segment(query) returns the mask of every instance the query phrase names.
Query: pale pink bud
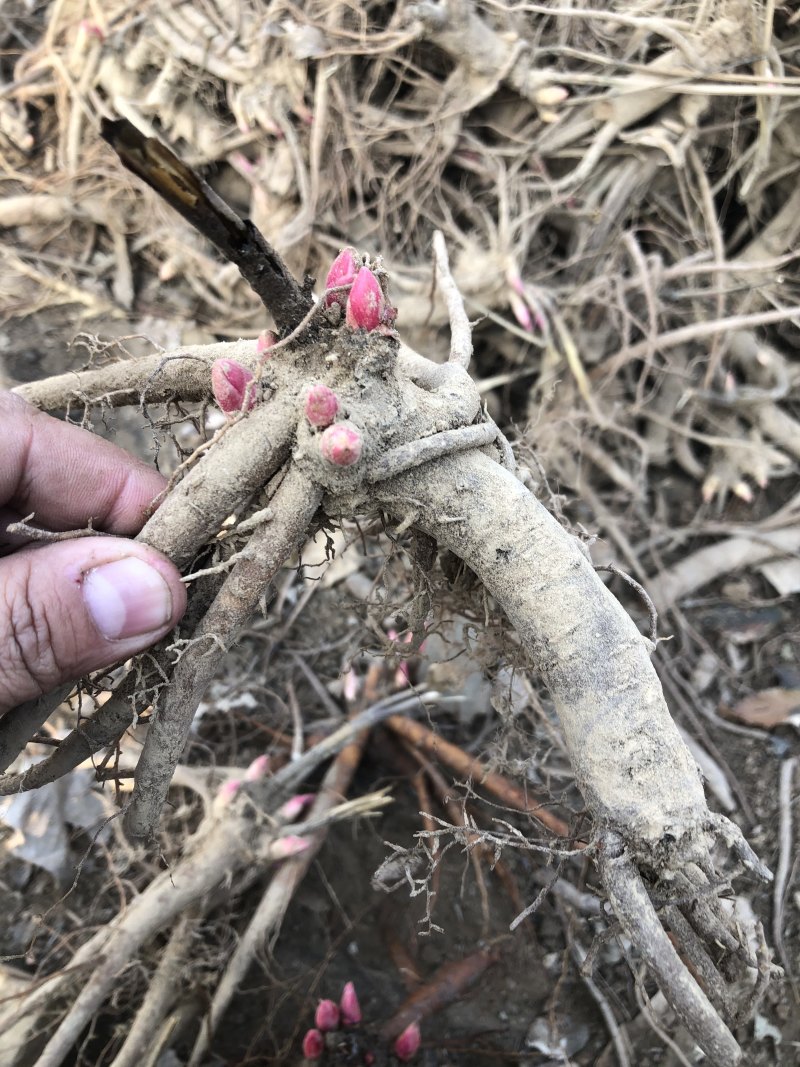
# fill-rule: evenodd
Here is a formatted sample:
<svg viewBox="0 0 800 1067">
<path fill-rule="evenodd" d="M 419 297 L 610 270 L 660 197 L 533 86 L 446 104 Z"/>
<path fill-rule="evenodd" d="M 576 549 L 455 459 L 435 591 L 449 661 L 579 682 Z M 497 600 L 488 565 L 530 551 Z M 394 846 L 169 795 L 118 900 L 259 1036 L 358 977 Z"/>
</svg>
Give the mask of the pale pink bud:
<svg viewBox="0 0 800 1067">
<path fill-rule="evenodd" d="M 394 684 L 395 688 L 400 689 L 407 687 L 411 684 L 408 665 L 405 663 L 401 663 L 397 668 L 394 675 Z"/>
<path fill-rule="evenodd" d="M 533 329 L 533 320 L 529 309 L 526 303 L 514 291 L 508 294 L 510 304 L 515 317 L 521 326 L 530 333 Z"/>
<path fill-rule="evenodd" d="M 224 413 L 229 414 L 240 411 L 244 406 L 246 410 L 250 410 L 256 402 L 256 389 L 254 383 L 254 374 L 235 360 L 224 358 L 214 361 L 211 370 L 212 390 L 218 405 Z"/>
<path fill-rule="evenodd" d="M 256 353 L 259 358 L 270 358 L 269 351 L 278 341 L 277 335 L 272 330 L 264 330 L 258 335 L 256 346 Z"/>
<path fill-rule="evenodd" d="M 315 1014 L 315 1024 L 318 1029 L 322 1031 L 332 1031 L 338 1029 L 340 1020 L 340 1013 L 339 1008 L 335 1002 L 329 999 L 322 999 L 318 1005 Z"/>
<path fill-rule="evenodd" d="M 345 676 L 343 686 L 343 695 L 348 702 L 354 701 L 358 695 L 360 688 L 360 679 L 356 671 L 352 667 Z"/>
<path fill-rule="evenodd" d="M 311 843 L 309 839 L 295 835 L 289 835 L 278 839 L 270 846 L 270 855 L 272 859 L 277 860 L 288 858 L 299 854 L 307 850 Z"/>
<path fill-rule="evenodd" d="M 106 39 L 104 32 L 98 23 L 88 19 L 83 19 L 79 24 L 79 34 L 86 38 L 94 38 L 102 42 Z"/>
<path fill-rule="evenodd" d="M 569 92 L 564 86 L 558 85 L 550 85 L 548 86 L 543 86 L 534 93 L 534 100 L 537 105 L 548 108 L 563 102 L 568 98 Z"/>
<path fill-rule="evenodd" d="M 245 781 L 251 782 L 260 780 L 266 776 L 269 771 L 270 765 L 270 756 L 266 754 L 262 754 L 252 761 L 245 774 Z"/>
<path fill-rule="evenodd" d="M 310 387 L 306 395 L 305 404 L 305 415 L 311 425 L 320 428 L 328 427 L 334 421 L 339 409 L 339 403 L 337 395 L 328 386 L 321 384 L 315 384 Z"/>
<path fill-rule="evenodd" d="M 362 1016 L 361 1010 L 353 982 L 347 982 L 344 987 L 340 1000 L 339 1006 L 341 1013 L 341 1020 L 344 1026 L 353 1026 L 357 1025 L 361 1022 Z"/>
<path fill-rule="evenodd" d="M 325 1047 L 323 1036 L 319 1029 L 310 1029 L 306 1033 L 303 1039 L 302 1048 L 303 1055 L 306 1059 L 315 1060 L 321 1058 Z"/>
<path fill-rule="evenodd" d="M 294 821 L 315 797 L 313 793 L 299 794 L 291 798 L 278 809 L 275 816 L 281 821 Z"/>
<path fill-rule="evenodd" d="M 217 792 L 217 800 L 219 805 L 224 807 L 231 803 L 241 788 L 242 782 L 237 779 L 231 779 L 222 783 Z"/>
<path fill-rule="evenodd" d="M 320 448 L 323 458 L 334 466 L 345 467 L 355 464 L 360 458 L 362 450 L 362 439 L 360 431 L 353 425 L 347 422 L 341 422 L 328 427 L 320 436 Z"/>
<path fill-rule="evenodd" d="M 373 330 L 381 324 L 385 308 L 385 299 L 377 278 L 369 268 L 363 266 L 359 271 L 349 293 L 346 306 L 346 324 L 352 328 L 362 328 L 368 331 Z"/>
<path fill-rule="evenodd" d="M 340 252 L 333 262 L 326 278 L 326 290 L 350 284 L 354 281 L 359 265 L 358 255 L 355 249 L 348 247 Z M 327 294 L 325 300 L 326 307 L 336 303 L 345 308 L 347 300 L 347 292 Z"/>
<path fill-rule="evenodd" d="M 419 1026 L 416 1022 L 409 1025 L 396 1039 L 393 1046 L 394 1053 L 401 1062 L 408 1062 L 416 1055 L 421 1043 L 421 1035 Z"/>
</svg>

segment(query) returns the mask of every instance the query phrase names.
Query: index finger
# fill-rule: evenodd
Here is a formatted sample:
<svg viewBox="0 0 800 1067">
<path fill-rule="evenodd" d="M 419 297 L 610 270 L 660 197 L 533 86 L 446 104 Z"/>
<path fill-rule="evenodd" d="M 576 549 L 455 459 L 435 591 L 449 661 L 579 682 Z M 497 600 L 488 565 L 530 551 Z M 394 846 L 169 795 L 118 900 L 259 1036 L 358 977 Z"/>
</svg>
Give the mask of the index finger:
<svg viewBox="0 0 800 1067">
<path fill-rule="evenodd" d="M 12 393 L 0 390 L 0 507 L 24 516 L 34 511 L 36 524 L 55 530 L 85 528 L 90 520 L 94 529 L 125 536 L 137 533 L 144 523 L 149 506 L 165 485 L 165 479 L 156 471 L 118 447 L 78 427 L 60 421 L 40 411 Z"/>
</svg>

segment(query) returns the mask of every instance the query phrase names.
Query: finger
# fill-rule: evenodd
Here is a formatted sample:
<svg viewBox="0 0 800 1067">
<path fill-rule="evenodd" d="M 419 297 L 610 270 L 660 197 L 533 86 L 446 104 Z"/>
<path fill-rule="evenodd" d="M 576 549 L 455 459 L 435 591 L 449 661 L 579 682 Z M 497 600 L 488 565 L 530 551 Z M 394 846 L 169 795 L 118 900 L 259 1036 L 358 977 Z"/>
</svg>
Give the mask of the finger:
<svg viewBox="0 0 800 1067">
<path fill-rule="evenodd" d="M 148 507 L 165 485 L 163 476 L 116 446 L 78 427 L 60 421 L 38 410 L 14 394 L 0 390 L 0 424 L 3 430 L 0 446 L 0 503 L 22 516 L 35 512 L 35 522 L 51 529 L 85 528 L 90 519 L 95 528 L 122 535 L 135 534 L 143 525 Z"/>
<path fill-rule="evenodd" d="M 81 539 L 21 550 L 0 563 L 0 714 L 20 703 L 50 691 L 61 683 L 127 659 L 167 634 L 186 609 L 186 594 L 177 569 L 169 560 L 144 545 L 122 539 L 105 537 Z"/>
</svg>

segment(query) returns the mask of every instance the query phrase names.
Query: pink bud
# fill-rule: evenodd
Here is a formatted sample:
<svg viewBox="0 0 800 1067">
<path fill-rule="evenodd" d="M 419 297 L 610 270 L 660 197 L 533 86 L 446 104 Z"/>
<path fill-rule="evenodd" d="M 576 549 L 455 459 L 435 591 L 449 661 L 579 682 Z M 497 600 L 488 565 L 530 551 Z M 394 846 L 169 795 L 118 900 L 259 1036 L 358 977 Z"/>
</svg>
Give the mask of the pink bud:
<svg viewBox="0 0 800 1067">
<path fill-rule="evenodd" d="M 269 349 L 273 347 L 279 341 L 277 336 L 272 330 L 264 330 L 258 335 L 256 346 L 256 353 L 259 358 L 269 358 Z"/>
<path fill-rule="evenodd" d="M 256 390 L 253 384 L 254 376 L 246 367 L 234 360 L 225 358 L 214 361 L 211 370 L 212 390 L 217 403 L 222 411 L 227 414 L 240 411 L 245 405 L 245 410 L 250 410 L 256 402 Z"/>
<path fill-rule="evenodd" d="M 348 247 L 340 252 L 333 262 L 326 278 L 326 290 L 349 284 L 354 281 L 358 268 L 358 254 L 355 249 Z M 325 303 L 327 307 L 337 303 L 344 308 L 347 301 L 347 292 L 326 294 Z"/>
<path fill-rule="evenodd" d="M 360 458 L 362 450 L 362 439 L 360 431 L 353 425 L 347 422 L 341 422 L 328 427 L 320 436 L 320 448 L 323 458 L 332 465 L 340 467 L 346 467 L 355 464 Z"/>
<path fill-rule="evenodd" d="M 368 331 L 373 330 L 381 324 L 385 308 L 385 300 L 378 279 L 368 267 L 362 267 L 358 273 L 348 296 L 346 307 L 346 324 L 352 328 L 362 328 Z"/>
<path fill-rule="evenodd" d="M 306 1059 L 315 1060 L 321 1058 L 325 1047 L 322 1033 L 317 1029 L 310 1029 L 306 1033 L 303 1039 L 302 1048 L 303 1055 Z"/>
<path fill-rule="evenodd" d="M 266 754 L 262 754 L 252 761 L 245 773 L 245 781 L 251 782 L 260 780 L 268 774 L 270 766 L 270 756 Z"/>
<path fill-rule="evenodd" d="M 421 1043 L 421 1035 L 418 1023 L 412 1023 L 397 1037 L 394 1043 L 393 1048 L 394 1053 L 401 1062 L 408 1062 L 416 1055 Z"/>
<path fill-rule="evenodd" d="M 217 800 L 220 805 L 224 807 L 231 803 L 241 788 L 242 782 L 237 779 L 231 779 L 222 783 L 217 792 Z"/>
<path fill-rule="evenodd" d="M 354 701 L 358 695 L 360 688 L 360 679 L 356 671 L 352 667 L 345 676 L 343 686 L 343 695 L 348 702 Z"/>
<path fill-rule="evenodd" d="M 87 37 L 93 37 L 101 42 L 105 40 L 105 34 L 98 24 L 88 19 L 82 19 L 79 25 L 79 33 Z"/>
<path fill-rule="evenodd" d="M 270 855 L 272 859 L 277 860 L 288 858 L 299 854 L 305 851 L 309 848 L 311 843 L 309 839 L 295 835 L 289 835 L 278 839 L 270 846 Z"/>
<path fill-rule="evenodd" d="M 330 388 L 322 384 L 315 384 L 310 387 L 306 395 L 305 406 L 305 415 L 311 425 L 320 428 L 328 427 L 334 420 L 339 409 L 338 397 Z"/>
<path fill-rule="evenodd" d="M 528 332 L 533 332 L 533 319 L 530 311 L 526 303 L 516 293 L 512 292 L 509 295 L 509 302 L 515 317 L 521 326 Z"/>
<path fill-rule="evenodd" d="M 281 821 L 292 821 L 297 818 L 308 804 L 315 799 L 315 794 L 310 793 L 306 794 L 300 794 L 293 797 L 280 807 L 276 813 L 276 818 Z"/>
<path fill-rule="evenodd" d="M 318 1029 L 322 1031 L 332 1031 L 338 1029 L 340 1020 L 340 1013 L 339 1008 L 334 1001 L 327 999 L 323 999 L 318 1004 L 315 1015 L 315 1024 Z"/>
<path fill-rule="evenodd" d="M 362 1015 L 359 1003 L 353 982 L 347 982 L 340 997 L 340 1003 L 341 1019 L 344 1026 L 353 1026 L 361 1023 Z"/>
</svg>

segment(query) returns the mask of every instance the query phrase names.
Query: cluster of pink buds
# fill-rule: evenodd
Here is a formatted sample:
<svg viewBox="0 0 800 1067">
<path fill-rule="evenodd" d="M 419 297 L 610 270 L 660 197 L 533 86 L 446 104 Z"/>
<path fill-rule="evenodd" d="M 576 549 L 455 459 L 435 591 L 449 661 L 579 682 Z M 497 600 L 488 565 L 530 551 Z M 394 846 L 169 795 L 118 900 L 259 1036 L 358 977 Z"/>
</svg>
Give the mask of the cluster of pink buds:
<svg viewBox="0 0 800 1067">
<path fill-rule="evenodd" d="M 213 395 L 222 412 L 229 415 L 244 410 L 250 411 L 256 401 L 256 387 L 253 373 L 234 359 L 223 358 L 215 361 L 211 369 L 211 378 Z"/>
<path fill-rule="evenodd" d="M 333 262 L 326 279 L 326 290 L 350 285 L 349 292 L 327 292 L 325 299 L 326 306 L 337 304 L 345 310 L 345 320 L 348 327 L 368 331 L 379 329 L 385 332 L 391 329 L 396 315 L 396 310 L 388 304 L 378 278 L 369 267 L 362 265 L 356 251 L 349 247 L 342 250 Z"/>
<path fill-rule="evenodd" d="M 363 444 L 361 433 L 357 427 L 348 421 L 334 422 L 340 408 L 339 400 L 335 392 L 327 386 L 319 383 L 311 386 L 306 393 L 304 408 L 306 418 L 311 426 L 323 430 L 319 440 L 319 447 L 323 459 L 335 467 L 348 467 L 358 462 L 361 456 Z"/>
<path fill-rule="evenodd" d="M 316 1061 L 322 1059 L 326 1046 L 325 1035 L 334 1033 L 342 1028 L 358 1026 L 362 1020 L 362 1015 L 354 984 L 348 981 L 344 988 L 338 1004 L 326 998 L 319 1002 L 315 1013 L 314 1026 L 306 1032 L 302 1044 L 303 1055 L 307 1061 Z M 395 1039 L 392 1046 L 392 1052 L 401 1063 L 411 1062 L 419 1049 L 421 1042 L 419 1023 L 413 1022 L 402 1031 Z M 368 1065 L 375 1062 L 372 1053 L 367 1052 L 364 1056 L 364 1063 Z"/>
<path fill-rule="evenodd" d="M 319 1002 L 315 1014 L 315 1026 L 307 1031 L 302 1042 L 303 1055 L 308 1060 L 319 1060 L 325 1049 L 325 1033 L 331 1033 L 343 1027 L 355 1027 L 361 1022 L 362 1016 L 360 1007 L 353 982 L 348 982 L 344 987 L 338 1005 L 332 1000 L 324 999 Z"/>
<path fill-rule="evenodd" d="M 243 778 L 229 778 L 220 785 L 215 795 L 213 809 L 218 816 L 222 815 L 233 803 L 247 784 L 258 782 L 265 778 L 271 771 L 269 754 L 262 754 L 254 759 L 247 768 Z M 276 861 L 295 856 L 307 850 L 312 844 L 311 839 L 294 834 L 287 834 L 274 839 L 269 848 L 269 857 Z M 278 823 L 294 822 L 314 799 L 316 795 L 307 793 L 290 797 L 274 814 Z"/>
</svg>

